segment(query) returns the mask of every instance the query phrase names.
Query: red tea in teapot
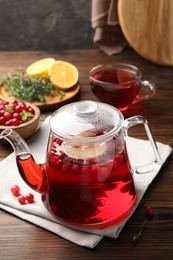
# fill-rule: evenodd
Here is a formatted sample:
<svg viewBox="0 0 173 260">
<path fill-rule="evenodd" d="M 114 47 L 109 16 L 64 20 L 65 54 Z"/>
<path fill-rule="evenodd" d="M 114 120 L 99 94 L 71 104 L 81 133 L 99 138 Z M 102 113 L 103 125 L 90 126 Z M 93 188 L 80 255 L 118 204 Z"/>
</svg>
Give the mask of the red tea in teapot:
<svg viewBox="0 0 173 260">
<path fill-rule="evenodd" d="M 46 166 L 49 182 L 49 194 L 46 198 L 45 202 L 50 211 L 63 220 L 75 225 L 90 225 L 98 228 L 121 222 L 127 217 L 136 199 L 136 195 L 133 182 L 132 175 L 129 169 L 129 164 L 127 158 L 126 151 L 124 150 L 117 156 L 113 157 L 116 152 L 112 154 L 111 150 L 106 148 L 104 143 L 98 148 L 93 146 L 89 148 L 87 147 L 75 146 L 71 147 L 67 144 L 64 145 L 60 139 L 57 139 L 53 141 L 48 157 L 48 162 Z M 95 148 L 97 150 L 95 158 Z"/>
</svg>

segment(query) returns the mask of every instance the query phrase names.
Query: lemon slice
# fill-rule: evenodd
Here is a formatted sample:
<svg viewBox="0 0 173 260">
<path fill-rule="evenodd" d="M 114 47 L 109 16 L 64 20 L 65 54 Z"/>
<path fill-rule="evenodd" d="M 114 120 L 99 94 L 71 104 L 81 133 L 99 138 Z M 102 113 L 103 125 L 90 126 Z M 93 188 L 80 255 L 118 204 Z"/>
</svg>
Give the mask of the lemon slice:
<svg viewBox="0 0 173 260">
<path fill-rule="evenodd" d="M 104 143 L 97 145 L 83 146 L 79 146 L 71 145 L 65 142 L 63 142 L 62 145 L 62 151 L 67 155 L 72 158 L 77 159 L 82 159 L 84 160 L 98 157 L 102 155 L 106 150 L 106 144 Z"/>
<path fill-rule="evenodd" d="M 79 78 L 79 74 L 78 70 L 73 64 L 63 61 L 55 61 L 53 65 L 51 67 L 49 73 L 50 79 L 53 84 L 58 87 L 62 89 L 67 89 L 72 87 L 77 83 Z"/>
<path fill-rule="evenodd" d="M 29 66 L 27 67 L 26 72 L 28 75 L 33 77 L 37 76 L 48 75 L 48 73 L 50 69 L 50 68 L 55 61 L 55 59 L 51 58 L 44 58 L 46 59 L 42 59 L 37 61 L 33 63 Z"/>
</svg>

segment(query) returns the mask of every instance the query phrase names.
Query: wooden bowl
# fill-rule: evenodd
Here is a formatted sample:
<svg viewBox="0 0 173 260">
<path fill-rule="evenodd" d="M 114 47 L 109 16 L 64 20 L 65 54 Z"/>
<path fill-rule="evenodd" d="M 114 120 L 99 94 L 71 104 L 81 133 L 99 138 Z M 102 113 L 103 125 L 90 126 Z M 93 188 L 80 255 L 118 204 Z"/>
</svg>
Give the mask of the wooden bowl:
<svg viewBox="0 0 173 260">
<path fill-rule="evenodd" d="M 36 106 L 32 104 L 28 103 L 26 103 L 34 109 L 35 113 L 34 117 L 32 119 L 25 123 L 23 123 L 17 126 L 0 126 L 0 132 L 1 132 L 5 129 L 11 129 L 15 130 L 18 134 L 25 139 L 29 138 L 31 136 L 35 133 L 38 128 L 39 124 L 40 113 L 40 109 Z"/>
</svg>

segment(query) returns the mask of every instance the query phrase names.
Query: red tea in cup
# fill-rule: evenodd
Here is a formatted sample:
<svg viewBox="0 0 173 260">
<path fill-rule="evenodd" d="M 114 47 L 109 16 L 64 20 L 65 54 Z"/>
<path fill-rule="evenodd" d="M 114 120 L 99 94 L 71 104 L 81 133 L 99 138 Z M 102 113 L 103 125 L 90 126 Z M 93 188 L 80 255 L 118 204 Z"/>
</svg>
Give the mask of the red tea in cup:
<svg viewBox="0 0 173 260">
<path fill-rule="evenodd" d="M 131 65 L 125 64 L 117 64 L 113 65 L 99 65 L 93 68 L 90 72 L 90 82 L 91 88 L 93 92 L 99 101 L 107 103 L 112 105 L 122 111 L 126 110 L 131 104 L 138 102 L 144 99 L 148 99 L 154 95 L 156 89 L 154 84 L 147 81 L 141 81 L 142 74 L 140 70 L 136 67 Z"/>
</svg>

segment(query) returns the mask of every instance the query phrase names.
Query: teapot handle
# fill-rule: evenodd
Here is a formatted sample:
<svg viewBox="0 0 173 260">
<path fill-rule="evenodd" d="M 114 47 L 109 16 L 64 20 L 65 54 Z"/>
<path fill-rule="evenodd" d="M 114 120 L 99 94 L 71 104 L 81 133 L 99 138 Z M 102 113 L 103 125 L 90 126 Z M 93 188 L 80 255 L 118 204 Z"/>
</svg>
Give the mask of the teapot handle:
<svg viewBox="0 0 173 260">
<path fill-rule="evenodd" d="M 131 117 L 124 120 L 124 125 L 126 137 L 128 137 L 127 132 L 129 128 L 136 125 L 143 124 L 147 135 L 149 140 L 154 154 L 154 158 L 155 158 L 153 162 L 140 166 L 134 166 L 133 164 L 134 169 L 133 170 L 138 174 L 140 174 L 150 172 L 159 168 L 161 164 L 161 159 L 156 142 L 155 141 L 151 132 L 151 130 L 145 117 L 141 116 L 133 116 L 135 117 Z"/>
</svg>

